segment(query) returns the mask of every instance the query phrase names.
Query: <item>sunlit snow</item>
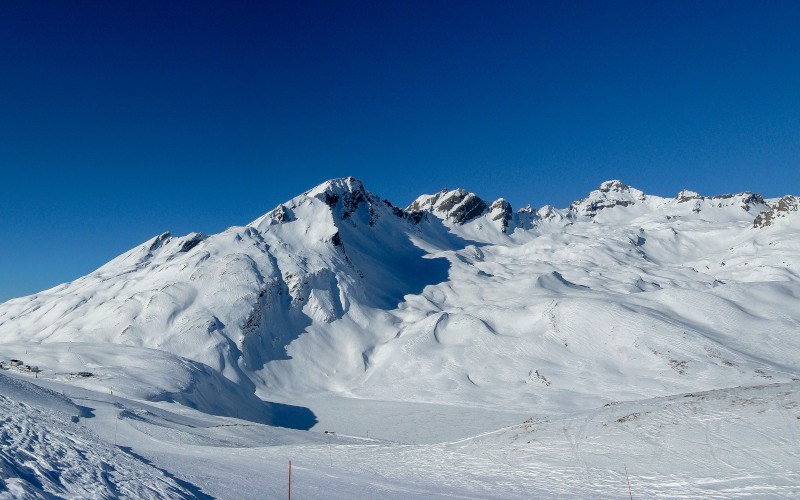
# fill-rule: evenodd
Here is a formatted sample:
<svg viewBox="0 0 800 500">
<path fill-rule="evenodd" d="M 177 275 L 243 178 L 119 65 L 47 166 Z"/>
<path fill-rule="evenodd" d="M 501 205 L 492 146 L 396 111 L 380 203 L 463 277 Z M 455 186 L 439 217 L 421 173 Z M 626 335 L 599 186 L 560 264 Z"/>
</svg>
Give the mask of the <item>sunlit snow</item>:
<svg viewBox="0 0 800 500">
<path fill-rule="evenodd" d="M 288 494 L 288 462 L 292 461 L 292 492 L 298 498 L 627 498 L 783 498 L 800 495 L 800 214 L 796 198 L 764 199 L 752 192 L 708 197 L 685 189 L 674 198 L 653 196 L 613 180 L 566 208 L 513 208 L 503 199 L 489 203 L 462 189 L 421 196 L 403 211 L 371 193 L 355 178 L 327 181 L 249 223 L 215 235 L 157 236 L 72 283 L 0 304 L 0 419 L 0 498 L 82 497 L 283 498 Z"/>
</svg>

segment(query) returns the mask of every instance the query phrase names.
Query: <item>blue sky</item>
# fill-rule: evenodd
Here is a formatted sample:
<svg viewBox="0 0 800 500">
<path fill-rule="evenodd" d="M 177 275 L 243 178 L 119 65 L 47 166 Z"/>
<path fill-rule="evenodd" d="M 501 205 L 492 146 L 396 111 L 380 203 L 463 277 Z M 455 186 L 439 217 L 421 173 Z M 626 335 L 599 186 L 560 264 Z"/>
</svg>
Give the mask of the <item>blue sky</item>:
<svg viewBox="0 0 800 500">
<path fill-rule="evenodd" d="M 800 2 L 670 1 L 507 2 L 429 1 L 334 2 L 202 1 L 13 1 L 0 2 L 0 172 L 0 300 L 29 294 L 84 275 L 124 251 L 163 231 L 212 233 L 249 222 L 280 203 L 329 178 L 351 175 L 361 178 L 372 192 L 403 207 L 420 194 L 461 186 L 490 200 L 505 196 L 516 209 L 526 204 L 564 207 L 608 179 L 618 178 L 651 194 L 672 196 L 685 187 L 708 195 L 749 190 L 771 196 L 800 193 Z"/>
</svg>

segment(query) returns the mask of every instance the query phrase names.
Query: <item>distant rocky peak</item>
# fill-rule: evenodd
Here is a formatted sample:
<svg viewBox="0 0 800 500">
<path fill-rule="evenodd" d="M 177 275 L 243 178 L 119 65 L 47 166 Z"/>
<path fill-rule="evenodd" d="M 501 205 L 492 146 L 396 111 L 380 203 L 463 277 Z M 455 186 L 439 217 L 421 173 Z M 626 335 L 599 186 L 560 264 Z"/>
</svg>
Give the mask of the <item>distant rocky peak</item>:
<svg viewBox="0 0 800 500">
<path fill-rule="evenodd" d="M 603 193 L 605 199 L 628 199 L 632 198 L 638 201 L 643 201 L 646 197 L 644 192 L 625 184 L 618 180 L 610 180 L 602 183 L 596 192 L 591 193 Z"/>
<path fill-rule="evenodd" d="M 597 190 L 591 192 L 588 197 L 577 201 L 573 202 L 569 208 L 571 216 L 585 216 L 592 217 L 596 216 L 599 210 L 616 207 L 624 207 L 635 204 L 646 199 L 646 195 L 641 191 L 623 183 L 617 179 L 603 182 Z"/>
<path fill-rule="evenodd" d="M 423 195 L 419 197 L 404 210 L 407 212 L 415 212 L 428 211 L 432 209 L 440 198 L 448 193 L 448 190 L 445 188 L 434 195 Z"/>
<path fill-rule="evenodd" d="M 387 210 L 393 215 L 404 218 L 404 213 L 387 201 L 382 200 L 377 196 L 366 190 L 362 182 L 354 177 L 347 177 L 329 180 L 304 194 L 307 196 L 317 198 L 328 205 L 336 218 L 343 221 L 350 219 L 356 211 L 363 210 L 368 214 L 370 227 L 374 225 L 380 217 L 380 211 Z"/>
<path fill-rule="evenodd" d="M 353 177 L 346 177 L 329 180 L 306 192 L 304 196 L 316 198 L 324 202 L 333 209 L 339 205 L 348 213 L 355 211 L 361 203 L 377 198 L 366 190 L 361 181 Z"/>
<path fill-rule="evenodd" d="M 684 189 L 676 195 L 675 199 L 680 203 L 684 203 L 693 200 L 701 200 L 705 198 L 698 193 L 694 191 Z"/>
<path fill-rule="evenodd" d="M 282 204 L 249 224 L 250 226 L 259 228 L 275 224 L 283 224 L 290 223 L 307 216 L 306 210 L 310 203 L 317 204 L 321 202 L 329 208 L 335 221 L 343 221 L 348 220 L 354 225 L 353 215 L 358 211 L 363 211 L 362 216 L 368 218 L 370 226 L 374 225 L 380 217 L 382 212 L 389 212 L 396 217 L 405 217 L 405 213 L 397 207 L 373 194 L 366 189 L 361 181 L 351 176 L 333 179 L 324 182 L 287 202 Z"/>
<path fill-rule="evenodd" d="M 612 192 L 629 192 L 631 188 L 627 185 L 618 180 L 610 180 L 602 183 L 601 184 L 598 190 L 605 193 Z"/>
<path fill-rule="evenodd" d="M 476 195 L 461 189 L 450 191 L 444 189 L 435 195 L 423 195 L 416 199 L 405 211 L 410 214 L 421 212 L 431 212 L 457 224 L 464 224 L 484 214 L 488 208 L 486 202 Z"/>
<path fill-rule="evenodd" d="M 456 207 L 461 205 L 463 201 L 470 197 L 478 198 L 473 194 L 469 193 L 462 189 L 457 189 L 455 190 L 444 194 L 436 205 L 437 210 L 445 212 L 449 212 Z"/>
<path fill-rule="evenodd" d="M 368 193 L 361 181 L 351 176 L 351 177 L 338 178 L 329 180 L 318 185 L 305 193 L 306 196 L 313 197 L 320 199 L 324 199 L 327 197 L 340 197 L 348 195 L 354 195 L 361 194 L 362 196 Z"/>
<path fill-rule="evenodd" d="M 547 204 L 540 208 L 536 213 L 536 217 L 541 218 L 539 219 L 550 221 L 559 219 L 563 219 L 563 214 L 557 209 L 551 205 Z"/>
<path fill-rule="evenodd" d="M 495 201 L 490 205 L 489 209 L 489 213 L 492 214 L 499 212 L 512 213 L 512 208 L 509 202 L 507 202 L 504 198 L 500 198 Z"/>
<path fill-rule="evenodd" d="M 501 198 L 491 204 L 488 211 L 490 219 L 499 223 L 502 231 L 506 232 L 510 222 L 513 218 L 513 211 L 511 205 L 505 199 Z"/>
</svg>

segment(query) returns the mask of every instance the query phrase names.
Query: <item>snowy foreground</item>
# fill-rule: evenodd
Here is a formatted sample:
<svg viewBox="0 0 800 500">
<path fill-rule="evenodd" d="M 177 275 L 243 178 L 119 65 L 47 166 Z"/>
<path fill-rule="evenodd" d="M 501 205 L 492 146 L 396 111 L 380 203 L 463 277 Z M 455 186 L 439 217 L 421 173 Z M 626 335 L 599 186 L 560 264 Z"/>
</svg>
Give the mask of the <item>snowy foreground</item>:
<svg viewBox="0 0 800 500">
<path fill-rule="evenodd" d="M 800 495 L 800 382 L 713 391 L 617 404 L 569 415 L 531 420 L 466 439 L 434 444 L 413 444 L 277 428 L 231 418 L 210 416 L 175 404 L 134 401 L 57 382 L 39 382 L 52 389 L 64 389 L 64 393 L 42 390 L 5 375 L 0 377 L 3 428 L 0 443 L 1 498 L 81 497 L 194 498 L 285 498 L 288 492 L 288 460 L 292 460 L 292 492 L 295 498 L 624 498 L 628 493 L 625 472 L 627 466 L 634 498 L 788 498 Z M 405 433 L 420 425 L 433 429 L 461 424 L 451 410 L 430 407 L 427 422 L 410 424 Z M 391 406 L 386 412 L 396 415 L 399 406 Z M 369 408 L 380 413 L 380 403 Z"/>
<path fill-rule="evenodd" d="M 158 236 L 72 283 L 0 305 L 0 498 L 287 498 L 290 459 L 294 498 L 630 498 L 787 498 L 800 496 L 800 215 L 797 197 L 767 200 L 749 193 L 707 197 L 686 190 L 673 199 L 659 198 L 612 180 L 565 209 L 526 207 L 515 212 L 503 199 L 490 204 L 460 189 L 422 197 L 402 211 L 365 190 L 357 179 L 332 180 L 280 206 L 250 224 L 215 235 Z"/>
</svg>

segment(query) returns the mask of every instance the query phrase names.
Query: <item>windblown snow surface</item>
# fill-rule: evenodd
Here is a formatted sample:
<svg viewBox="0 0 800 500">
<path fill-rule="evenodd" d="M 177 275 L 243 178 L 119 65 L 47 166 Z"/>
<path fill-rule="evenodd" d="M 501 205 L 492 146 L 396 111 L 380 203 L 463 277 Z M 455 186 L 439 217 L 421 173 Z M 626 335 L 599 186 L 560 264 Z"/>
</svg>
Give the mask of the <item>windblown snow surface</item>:
<svg viewBox="0 0 800 500">
<path fill-rule="evenodd" d="M 786 498 L 800 495 L 800 217 L 796 196 L 768 200 L 750 192 L 708 197 L 687 190 L 670 199 L 651 195 L 611 180 L 566 208 L 514 209 L 503 199 L 490 203 L 462 189 L 421 196 L 403 211 L 371 193 L 355 178 L 327 181 L 249 223 L 215 235 L 157 236 L 74 282 L 0 304 L 0 498 L 284 498 L 288 493 L 288 464 L 292 461 L 292 493 L 297 498 L 730 498 Z"/>
</svg>

